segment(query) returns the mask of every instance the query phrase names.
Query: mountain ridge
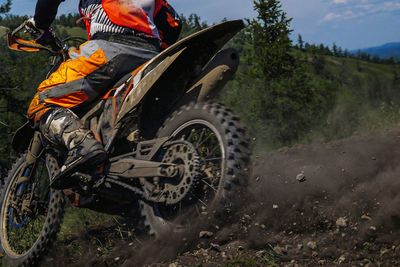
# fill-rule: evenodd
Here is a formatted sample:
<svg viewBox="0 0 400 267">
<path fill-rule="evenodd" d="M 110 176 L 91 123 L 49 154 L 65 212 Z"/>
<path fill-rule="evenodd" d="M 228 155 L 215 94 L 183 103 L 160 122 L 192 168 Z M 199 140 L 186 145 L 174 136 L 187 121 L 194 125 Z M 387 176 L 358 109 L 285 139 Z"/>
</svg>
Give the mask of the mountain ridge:
<svg viewBox="0 0 400 267">
<path fill-rule="evenodd" d="M 358 52 L 370 54 L 372 56 L 378 56 L 382 58 L 388 58 L 392 57 L 396 58 L 400 58 L 400 42 L 389 42 L 379 46 L 364 48 L 357 50 L 351 50 L 350 53 L 355 54 L 359 53 Z"/>
</svg>

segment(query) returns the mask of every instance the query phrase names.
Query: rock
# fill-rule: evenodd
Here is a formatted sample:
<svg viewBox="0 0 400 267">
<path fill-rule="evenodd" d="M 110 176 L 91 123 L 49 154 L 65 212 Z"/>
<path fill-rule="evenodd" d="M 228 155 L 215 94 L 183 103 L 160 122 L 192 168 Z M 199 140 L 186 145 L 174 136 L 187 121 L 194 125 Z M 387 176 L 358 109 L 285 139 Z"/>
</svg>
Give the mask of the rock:
<svg viewBox="0 0 400 267">
<path fill-rule="evenodd" d="M 311 255 L 311 256 L 315 258 L 316 256 L 317 258 L 318 254 L 316 251 L 313 251 Z"/>
<path fill-rule="evenodd" d="M 258 175 L 256 178 L 257 183 L 258 182 L 260 181 L 260 177 Z"/>
<path fill-rule="evenodd" d="M 115 261 L 119 261 L 120 259 L 120 257 L 118 257 L 114 258 Z"/>
<path fill-rule="evenodd" d="M 306 244 L 307 246 L 307 247 L 313 250 L 317 248 L 317 245 L 315 241 L 310 241 Z"/>
<path fill-rule="evenodd" d="M 255 255 L 257 256 L 255 257 L 262 257 L 264 255 L 265 251 L 266 250 L 260 250 L 262 251 L 257 251 Z"/>
<path fill-rule="evenodd" d="M 391 249 L 388 249 L 384 248 L 386 249 L 381 249 L 380 253 L 381 257 L 385 254 L 391 251 Z"/>
<path fill-rule="evenodd" d="M 340 227 L 347 227 L 347 219 L 343 217 L 339 217 L 336 221 L 336 225 Z"/>
<path fill-rule="evenodd" d="M 363 220 L 372 220 L 372 218 L 371 217 L 366 215 L 362 215 L 361 218 Z"/>
<path fill-rule="evenodd" d="M 170 262 L 169 267 L 178 267 L 178 264 L 176 263 L 171 263 Z"/>
<path fill-rule="evenodd" d="M 338 260 L 338 264 L 343 264 L 341 263 L 345 262 L 346 259 L 344 255 L 343 255 L 339 257 Z"/>
<path fill-rule="evenodd" d="M 287 252 L 285 249 L 285 248 L 279 246 L 275 246 L 273 249 L 275 253 L 279 254 L 283 254 Z"/>
<path fill-rule="evenodd" d="M 199 234 L 199 238 L 209 238 L 213 236 L 214 234 L 212 232 L 206 231 L 201 231 Z"/>
<path fill-rule="evenodd" d="M 377 228 L 374 226 L 370 226 L 369 229 L 373 231 L 376 231 Z"/>
<path fill-rule="evenodd" d="M 246 219 L 249 220 L 251 220 L 251 216 L 246 214 L 247 215 L 242 216 Z"/>
<path fill-rule="evenodd" d="M 304 172 L 299 173 L 296 177 L 296 180 L 301 183 L 301 182 L 305 182 L 306 180 L 306 175 L 305 177 Z"/>
<path fill-rule="evenodd" d="M 298 244 L 297 247 L 298 250 L 301 250 L 303 248 L 303 244 Z"/>
<path fill-rule="evenodd" d="M 273 204 L 272 208 L 274 209 L 278 209 L 279 206 L 275 204 Z"/>
<path fill-rule="evenodd" d="M 211 245 L 210 249 L 215 251 L 220 252 L 221 250 L 219 245 L 214 243 L 211 243 Z"/>
<path fill-rule="evenodd" d="M 237 250 L 239 251 L 243 251 L 244 250 L 243 246 L 238 246 Z"/>
</svg>

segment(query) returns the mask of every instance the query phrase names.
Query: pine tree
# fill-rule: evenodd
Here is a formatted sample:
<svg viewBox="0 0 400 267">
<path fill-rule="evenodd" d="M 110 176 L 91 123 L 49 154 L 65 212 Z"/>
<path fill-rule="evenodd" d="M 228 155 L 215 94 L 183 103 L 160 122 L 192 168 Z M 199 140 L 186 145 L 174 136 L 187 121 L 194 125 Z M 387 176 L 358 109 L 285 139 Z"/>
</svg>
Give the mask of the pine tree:
<svg viewBox="0 0 400 267">
<path fill-rule="evenodd" d="M 267 84 L 270 80 L 280 78 L 280 77 L 289 75 L 293 72 L 292 67 L 295 58 L 289 53 L 292 43 L 289 37 L 291 31 L 289 27 L 292 19 L 286 17 L 286 13 L 282 11 L 279 1 L 275 0 L 256 0 L 254 3 L 254 9 L 257 11 L 258 15 L 256 19 L 248 20 L 247 35 L 252 42 L 252 50 L 248 57 L 248 58 L 252 63 L 252 70 L 260 76 Z"/>
<path fill-rule="evenodd" d="M 235 84 L 235 89 L 229 92 L 225 101 L 236 110 L 248 124 L 252 133 L 257 135 L 261 140 L 274 146 L 289 144 L 297 140 L 307 132 L 310 128 L 324 113 L 327 108 L 328 99 L 333 94 L 322 87 L 316 88 L 313 83 L 308 64 L 304 62 L 304 59 L 296 58 L 292 50 L 292 43 L 289 37 L 291 32 L 290 27 L 291 18 L 287 18 L 285 12 L 281 9 L 280 0 L 254 0 L 254 7 L 258 14 L 257 18 L 247 21 L 248 25 L 244 32 L 247 43 L 242 60 L 243 64 L 239 70 Z"/>
<path fill-rule="evenodd" d="M 11 8 L 11 0 L 7 0 L 6 3 L 0 5 L 0 14 L 9 12 Z"/>
<path fill-rule="evenodd" d="M 299 33 L 298 38 L 298 45 L 300 50 L 303 50 L 304 46 L 304 42 L 301 35 Z"/>
</svg>

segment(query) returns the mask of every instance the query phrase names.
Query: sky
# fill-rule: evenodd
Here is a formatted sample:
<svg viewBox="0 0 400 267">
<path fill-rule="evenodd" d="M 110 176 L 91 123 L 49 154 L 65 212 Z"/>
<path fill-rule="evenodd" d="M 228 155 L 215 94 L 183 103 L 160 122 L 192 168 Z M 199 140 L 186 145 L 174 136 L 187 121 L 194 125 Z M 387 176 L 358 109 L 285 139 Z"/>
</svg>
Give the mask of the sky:
<svg viewBox="0 0 400 267">
<path fill-rule="evenodd" d="M 335 43 L 343 48 L 352 49 L 364 48 L 381 45 L 390 42 L 400 42 L 400 0 L 281 0 L 282 8 L 287 14 L 287 16 L 293 18 L 291 25 L 293 31 L 292 38 L 297 41 L 298 33 L 302 35 L 303 40 L 310 43 L 327 45 L 331 46 Z M 225 18 L 232 19 L 255 18 L 257 13 L 253 10 L 253 0 L 168 0 L 178 13 L 188 16 L 191 12 L 198 14 L 202 20 L 210 24 L 218 22 Z M 13 0 L 11 14 L 25 14 L 32 15 L 36 0 Z M 59 14 L 77 11 L 78 0 L 66 0 L 60 7 Z M 5 0 L 0 0 L 1 4 Z"/>
</svg>

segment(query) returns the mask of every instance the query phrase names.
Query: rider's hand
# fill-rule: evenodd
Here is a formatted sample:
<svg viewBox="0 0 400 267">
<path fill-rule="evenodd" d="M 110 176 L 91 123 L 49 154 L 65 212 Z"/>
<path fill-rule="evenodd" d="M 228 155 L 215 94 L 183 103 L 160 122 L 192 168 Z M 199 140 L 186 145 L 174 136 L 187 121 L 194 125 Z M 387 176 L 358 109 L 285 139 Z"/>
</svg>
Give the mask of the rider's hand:
<svg viewBox="0 0 400 267">
<path fill-rule="evenodd" d="M 39 43 L 40 43 L 48 39 L 53 37 L 53 34 L 50 28 L 46 29 L 41 29 L 37 27 L 36 28 L 35 22 L 33 18 L 31 18 L 26 21 L 25 26 L 26 31 L 30 34 L 33 39 Z"/>
</svg>

